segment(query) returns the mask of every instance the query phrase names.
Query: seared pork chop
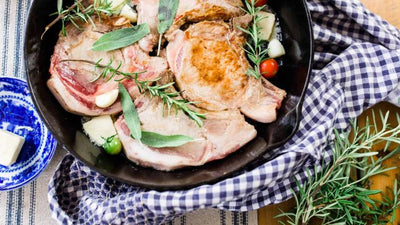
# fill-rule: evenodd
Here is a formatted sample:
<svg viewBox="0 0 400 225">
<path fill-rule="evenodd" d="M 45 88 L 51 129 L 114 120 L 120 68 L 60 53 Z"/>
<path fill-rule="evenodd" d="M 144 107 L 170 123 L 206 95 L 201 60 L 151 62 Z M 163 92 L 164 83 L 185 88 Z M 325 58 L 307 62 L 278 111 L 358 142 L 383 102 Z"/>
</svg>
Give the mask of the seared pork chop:
<svg viewBox="0 0 400 225">
<path fill-rule="evenodd" d="M 187 166 L 198 166 L 210 161 L 220 159 L 240 148 L 256 136 L 256 131 L 254 127 L 246 122 L 238 110 L 230 110 L 219 112 L 206 112 L 207 118 L 204 122 L 203 127 L 199 127 L 181 111 L 172 112 L 168 115 L 159 98 L 154 98 L 150 99 L 147 95 L 141 95 L 135 102 L 142 126 L 142 130 L 154 132 L 166 135 L 174 135 L 179 134 L 193 137 L 195 140 L 179 147 L 167 148 L 153 148 L 146 146 L 135 140 L 130 136 L 130 132 L 122 115 L 115 123 L 115 126 L 123 145 L 126 156 L 131 160 L 142 166 L 168 171 Z"/>
<path fill-rule="evenodd" d="M 179 1 L 179 4 L 175 19 L 173 24 L 167 33 L 171 33 L 171 31 L 175 30 L 187 22 L 197 22 L 205 20 L 227 20 L 245 14 L 239 7 L 243 6 L 242 0 L 185 0 L 183 1 Z M 133 3 L 137 5 L 138 15 L 138 24 L 146 23 L 150 26 L 151 33 L 141 40 L 139 42 L 140 47 L 146 52 L 150 52 L 158 42 L 159 36 L 157 29 L 158 21 L 158 12 L 159 0 L 134 0 Z"/>
<path fill-rule="evenodd" d="M 180 1 L 175 20 L 173 25 L 171 29 L 172 31 L 178 28 L 187 22 L 198 22 L 208 20 L 227 20 L 244 14 L 244 12 L 239 8 L 244 6 L 242 0 L 187 0 L 183 1 Z"/>
<path fill-rule="evenodd" d="M 262 123 L 273 122 L 276 118 L 276 111 L 280 106 L 282 101 L 286 94 L 284 90 L 279 89 L 263 78 L 259 81 L 245 74 L 250 66 L 246 58 L 243 48 L 245 40 L 242 34 L 222 21 L 205 21 L 191 25 L 186 31 L 176 30 L 170 37 L 170 41 L 167 47 L 167 58 L 170 68 L 175 75 L 177 84 L 184 98 L 190 101 L 197 102 L 197 106 L 208 110 L 217 111 L 229 109 L 239 109 L 247 116 Z"/>
<path fill-rule="evenodd" d="M 80 115 L 94 116 L 104 114 L 115 114 L 121 111 L 121 106 L 119 100 L 107 108 L 101 108 L 95 105 L 95 97 L 102 94 L 119 88 L 117 82 L 111 81 L 107 82 L 106 80 L 101 78 L 93 82 L 94 78 L 100 74 L 101 68 L 96 70 L 94 65 L 85 61 L 97 62 L 101 59 L 100 64 L 106 65 L 112 60 L 112 66 L 116 69 L 121 62 L 120 71 L 127 72 L 134 72 L 147 71 L 139 75 L 139 79 L 143 80 L 156 78 L 168 67 L 165 59 L 157 57 L 150 57 L 140 49 L 137 45 L 133 45 L 117 50 L 106 52 L 92 51 L 91 48 L 94 42 L 103 34 L 114 29 L 130 26 L 122 22 L 120 18 L 110 19 L 103 18 L 100 23 L 98 19 L 93 19 L 95 22 L 95 27 L 89 23 L 81 24 L 82 31 L 70 24 L 66 26 L 66 36 L 60 35 L 53 54 L 51 58 L 50 72 L 51 76 L 47 83 L 49 88 L 60 103 L 66 110 L 72 113 Z M 123 81 L 131 93 L 137 92 L 136 86 L 132 81 L 126 80 Z"/>
</svg>

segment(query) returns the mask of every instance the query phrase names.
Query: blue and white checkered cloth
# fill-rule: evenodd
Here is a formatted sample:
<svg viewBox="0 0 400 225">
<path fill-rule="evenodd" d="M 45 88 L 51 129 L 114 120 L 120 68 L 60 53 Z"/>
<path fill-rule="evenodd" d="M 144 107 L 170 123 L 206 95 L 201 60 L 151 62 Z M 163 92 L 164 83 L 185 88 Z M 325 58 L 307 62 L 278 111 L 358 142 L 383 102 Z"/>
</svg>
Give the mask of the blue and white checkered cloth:
<svg viewBox="0 0 400 225">
<path fill-rule="evenodd" d="M 212 207 L 229 210 L 244 211 L 257 209 L 266 205 L 281 202 L 290 198 L 292 194 L 290 189 L 296 186 L 295 179 L 303 182 L 307 179 L 306 170 L 330 155 L 328 144 L 332 139 L 332 128 L 343 130 L 348 129 L 349 121 L 357 117 L 365 109 L 385 99 L 399 105 L 400 79 L 400 31 L 368 11 L 357 0 L 309 0 L 307 4 L 311 12 L 313 23 L 315 42 L 315 63 L 303 107 L 303 118 L 296 134 L 283 146 L 265 155 L 266 163 L 252 170 L 212 185 L 203 185 L 189 190 L 160 192 L 127 185 L 102 176 L 75 159 L 71 156 L 67 156 L 60 165 L 49 186 L 49 199 L 53 217 L 62 223 L 115 224 L 123 223 L 140 224 L 160 224 L 169 221 L 173 218 L 187 212 L 206 207 Z"/>
</svg>

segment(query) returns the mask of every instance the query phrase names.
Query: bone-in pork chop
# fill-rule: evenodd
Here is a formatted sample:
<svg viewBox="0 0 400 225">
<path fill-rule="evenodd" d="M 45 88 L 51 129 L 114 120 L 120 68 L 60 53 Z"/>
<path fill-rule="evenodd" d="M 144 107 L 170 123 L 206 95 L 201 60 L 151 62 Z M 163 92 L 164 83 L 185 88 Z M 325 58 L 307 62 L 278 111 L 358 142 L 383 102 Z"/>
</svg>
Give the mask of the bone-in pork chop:
<svg viewBox="0 0 400 225">
<path fill-rule="evenodd" d="M 280 106 L 282 101 L 286 94 L 284 90 L 279 89 L 263 78 L 258 80 L 245 74 L 250 66 L 246 58 L 243 48 L 245 40 L 242 34 L 225 23 L 221 21 L 205 21 L 191 25 L 186 31 L 176 30 L 170 37 L 170 41 L 167 47 L 167 58 L 170 68 L 175 75 L 177 84 L 184 98 L 190 101 L 197 102 L 197 106 L 208 110 L 217 111 L 229 109 L 239 109 L 247 116 L 257 121 L 266 123 L 276 120 L 276 111 Z"/>
<path fill-rule="evenodd" d="M 93 63 L 97 62 L 101 59 L 100 64 L 105 65 L 112 61 L 112 66 L 116 69 L 121 62 L 120 71 L 127 72 L 134 72 L 147 71 L 139 75 L 139 79 L 154 79 L 167 68 L 167 63 L 164 58 L 154 57 L 150 57 L 140 49 L 137 45 L 133 45 L 117 50 L 106 52 L 92 51 L 91 48 L 93 44 L 100 36 L 109 31 L 128 26 L 120 18 L 110 19 L 102 19 L 100 24 L 98 19 L 94 18 L 95 23 L 95 27 L 90 23 L 82 24 L 82 31 L 70 24 L 66 26 L 66 36 L 60 35 L 53 54 L 51 58 L 50 72 L 51 76 L 47 83 L 49 88 L 60 103 L 67 111 L 75 114 L 92 116 L 104 114 L 114 114 L 121 111 L 121 106 L 119 100 L 110 106 L 105 108 L 96 107 L 95 100 L 96 96 L 106 93 L 112 90 L 118 89 L 118 83 L 112 80 L 107 82 L 106 79 L 101 78 L 93 82 L 94 79 L 101 71 L 100 67 L 95 70 Z M 124 82 L 132 95 L 136 90 L 136 86 L 133 81 L 125 80 Z M 84 62 L 86 61 L 92 61 L 92 63 Z"/>
<path fill-rule="evenodd" d="M 182 111 L 167 113 L 163 107 L 161 100 L 157 98 L 150 99 L 148 96 L 142 95 L 135 102 L 142 126 L 142 130 L 154 132 L 166 135 L 174 135 L 178 134 L 191 136 L 195 140 L 179 147 L 167 148 L 152 148 L 144 145 L 132 138 L 123 116 L 122 116 L 114 123 L 119 137 L 123 144 L 125 154 L 131 160 L 142 166 L 168 171 L 187 166 L 198 166 L 210 161 L 220 159 L 237 150 L 251 140 L 256 136 L 256 131 L 254 127 L 246 122 L 238 110 L 230 110 L 219 112 L 207 112 L 207 118 L 201 128 L 196 125 L 193 120 L 189 119 Z"/>
<path fill-rule="evenodd" d="M 208 20 L 227 20 L 244 14 L 244 12 L 239 8 L 243 6 L 242 0 L 186 0 L 184 1 L 180 1 L 175 20 L 173 25 L 172 30 L 176 29 L 187 22 L 198 22 Z"/>
<path fill-rule="evenodd" d="M 178 28 L 187 22 L 197 22 L 205 20 L 227 20 L 245 13 L 239 8 L 243 6 L 242 0 L 185 0 L 183 1 L 179 1 L 179 5 L 177 11 L 174 22 L 169 31 L 170 32 Z M 157 29 L 158 21 L 158 16 L 159 0 L 134 0 L 133 3 L 137 5 L 138 15 L 138 24 L 147 23 L 150 28 L 151 33 L 141 40 L 139 41 L 139 45 L 145 52 L 150 52 L 158 42 L 159 36 Z"/>
</svg>

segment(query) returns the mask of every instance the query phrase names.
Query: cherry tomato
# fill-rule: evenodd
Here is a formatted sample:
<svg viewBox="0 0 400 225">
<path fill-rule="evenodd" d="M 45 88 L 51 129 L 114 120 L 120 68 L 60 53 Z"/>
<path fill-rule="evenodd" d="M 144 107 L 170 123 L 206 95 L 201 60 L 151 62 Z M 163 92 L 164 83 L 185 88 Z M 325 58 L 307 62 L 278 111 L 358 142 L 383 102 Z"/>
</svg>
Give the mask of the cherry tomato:
<svg viewBox="0 0 400 225">
<path fill-rule="evenodd" d="M 107 153 L 111 155 L 116 155 L 120 153 L 122 148 L 122 144 L 119 138 L 113 136 L 108 138 L 107 138 L 105 143 L 102 146 Z"/>
<path fill-rule="evenodd" d="M 260 7 L 266 5 L 267 4 L 267 0 L 254 0 L 255 4 L 256 7 Z M 250 2 L 253 0 L 248 0 Z"/>
<path fill-rule="evenodd" d="M 269 79 L 274 77 L 278 71 L 279 67 L 279 66 L 278 62 L 274 59 L 270 58 L 272 59 L 267 59 L 261 62 L 260 67 L 260 72 L 265 78 Z"/>
</svg>

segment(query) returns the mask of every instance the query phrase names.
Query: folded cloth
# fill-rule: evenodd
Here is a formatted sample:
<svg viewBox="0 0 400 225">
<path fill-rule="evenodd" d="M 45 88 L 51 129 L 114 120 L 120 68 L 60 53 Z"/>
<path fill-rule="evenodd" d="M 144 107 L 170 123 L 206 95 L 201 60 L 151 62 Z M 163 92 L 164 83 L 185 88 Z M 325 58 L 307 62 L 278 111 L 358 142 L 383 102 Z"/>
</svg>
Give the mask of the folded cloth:
<svg viewBox="0 0 400 225">
<path fill-rule="evenodd" d="M 292 196 L 291 189 L 296 187 L 296 179 L 302 183 L 307 179 L 306 168 L 317 164 L 330 155 L 328 144 L 333 138 L 332 129 L 344 130 L 348 128 L 350 120 L 354 119 L 365 109 L 382 100 L 388 100 L 398 104 L 400 85 L 400 31 L 368 11 L 357 0 L 309 0 L 307 3 L 312 16 L 315 41 L 315 63 L 303 106 L 303 118 L 296 134 L 283 146 L 265 155 L 266 163 L 254 169 L 212 185 L 203 185 L 189 190 L 179 191 L 154 191 L 131 186 L 104 177 L 70 156 L 66 156 L 60 165 L 49 185 L 49 201 L 54 218 L 63 223 L 116 224 L 122 223 L 143 224 L 162 224 L 181 214 L 204 207 L 212 207 L 229 210 L 245 211 L 257 209 L 266 205 L 284 201 Z"/>
</svg>

